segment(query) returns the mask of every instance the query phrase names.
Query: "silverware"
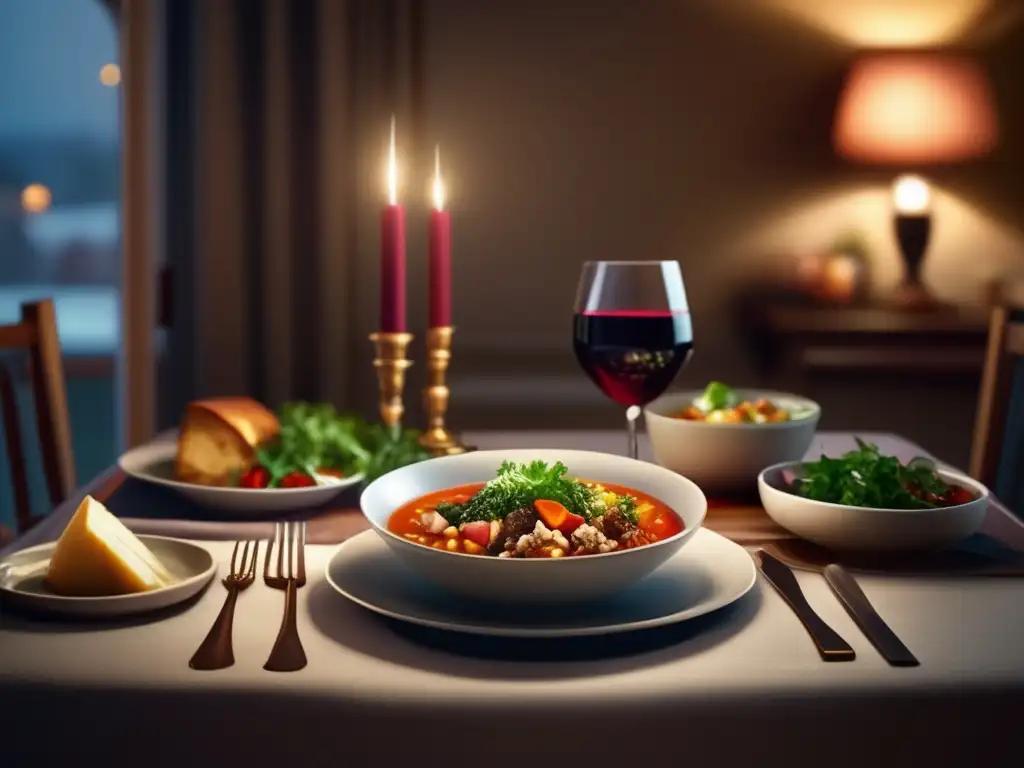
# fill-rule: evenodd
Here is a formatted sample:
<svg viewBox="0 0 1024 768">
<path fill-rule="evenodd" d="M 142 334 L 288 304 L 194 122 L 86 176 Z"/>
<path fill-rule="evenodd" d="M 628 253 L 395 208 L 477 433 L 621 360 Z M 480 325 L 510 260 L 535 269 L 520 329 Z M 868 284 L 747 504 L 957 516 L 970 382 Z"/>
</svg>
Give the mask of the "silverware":
<svg viewBox="0 0 1024 768">
<path fill-rule="evenodd" d="M 281 626 L 273 648 L 263 669 L 270 671 L 296 671 L 306 666 L 307 660 L 297 631 L 297 590 L 305 585 L 306 579 L 304 560 L 304 548 L 306 540 L 306 522 L 275 524 L 275 539 L 268 547 L 264 563 L 264 582 L 271 588 L 285 590 L 285 607 Z M 271 554 L 276 545 L 277 550 L 276 571 L 271 575 Z M 287 558 L 283 556 L 287 549 Z"/>
<path fill-rule="evenodd" d="M 845 640 L 820 618 L 807 601 L 791 569 L 775 557 L 762 549 L 754 554 L 755 561 L 762 573 L 794 611 L 809 633 L 824 661 L 851 661 L 855 659 L 855 651 Z"/>
<path fill-rule="evenodd" d="M 251 560 L 249 556 L 250 541 L 245 541 L 240 560 L 236 565 L 240 542 L 236 542 L 232 554 L 229 574 L 222 582 L 228 592 L 221 610 L 209 632 L 189 662 L 191 668 L 197 670 L 216 670 L 232 666 L 234 662 L 232 639 L 232 630 L 235 605 L 239 594 L 254 582 L 259 548 L 259 541 L 251 542 L 253 546 Z"/>
<path fill-rule="evenodd" d="M 824 568 L 823 574 L 827 582 L 848 612 L 864 633 L 890 665 L 902 667 L 918 666 L 919 662 L 913 654 L 884 621 L 874 608 L 863 591 L 849 572 L 839 564 L 830 564 Z"/>
</svg>

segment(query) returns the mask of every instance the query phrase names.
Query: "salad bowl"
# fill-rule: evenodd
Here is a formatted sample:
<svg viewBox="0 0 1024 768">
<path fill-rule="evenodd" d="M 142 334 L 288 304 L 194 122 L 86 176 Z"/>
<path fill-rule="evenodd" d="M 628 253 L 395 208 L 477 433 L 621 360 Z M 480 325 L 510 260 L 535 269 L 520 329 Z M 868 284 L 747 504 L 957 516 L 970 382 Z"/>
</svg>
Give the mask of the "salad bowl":
<svg viewBox="0 0 1024 768">
<path fill-rule="evenodd" d="M 680 391 L 667 394 L 649 404 L 644 411 L 646 426 L 655 460 L 664 467 L 688 477 L 708 492 L 728 494 L 755 490 L 758 473 L 767 466 L 803 458 L 813 439 L 821 413 L 817 403 L 801 396 L 761 389 L 733 389 L 713 381 L 705 390 Z M 765 404 L 786 419 L 757 421 L 743 411 L 745 405 Z M 703 412 L 701 419 L 683 418 L 689 408 Z"/>
<path fill-rule="evenodd" d="M 759 495 L 766 513 L 777 523 L 797 536 L 834 551 L 864 553 L 899 553 L 939 551 L 949 548 L 980 530 L 987 511 L 990 495 L 986 487 L 963 474 L 942 468 L 927 468 L 933 481 L 946 486 L 956 495 L 933 505 L 912 507 L 897 501 L 905 501 L 881 492 L 874 494 L 878 506 L 841 503 L 810 497 L 800 490 L 798 477 L 806 476 L 808 464 L 804 462 L 786 462 L 764 469 L 758 476 Z M 864 478 L 857 480 L 870 488 L 878 476 L 867 471 L 850 469 Z M 841 471 L 840 459 L 824 459 L 831 462 L 832 471 Z M 864 446 L 860 452 L 870 453 L 870 446 Z"/>
<path fill-rule="evenodd" d="M 398 469 L 368 485 L 361 497 L 361 508 L 366 518 L 396 558 L 431 583 L 458 597 L 489 603 L 524 603 L 563 604 L 598 599 L 618 592 L 652 573 L 685 545 L 702 525 L 707 509 L 707 501 L 697 484 L 664 468 L 620 456 L 583 451 L 541 449 L 485 451 L 432 459 Z M 488 556 L 425 546 L 394 531 L 394 516 L 417 500 L 471 484 L 484 484 L 494 480 L 506 462 L 527 464 L 540 461 L 550 468 L 561 462 L 570 477 L 627 487 L 640 495 L 655 499 L 680 518 L 677 532 L 646 545 L 580 556 L 544 557 Z"/>
</svg>

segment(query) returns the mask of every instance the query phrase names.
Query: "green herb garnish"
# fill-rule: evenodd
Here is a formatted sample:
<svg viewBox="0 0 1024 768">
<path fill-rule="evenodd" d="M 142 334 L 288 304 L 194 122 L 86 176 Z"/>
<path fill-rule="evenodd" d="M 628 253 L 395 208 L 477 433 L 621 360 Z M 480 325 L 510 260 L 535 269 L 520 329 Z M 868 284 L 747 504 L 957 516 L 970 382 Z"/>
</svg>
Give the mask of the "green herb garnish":
<svg viewBox="0 0 1024 768">
<path fill-rule="evenodd" d="M 857 438 L 858 449 L 844 454 L 838 458 L 822 456 L 820 460 L 802 464 L 802 476 L 796 479 L 793 489 L 797 494 L 814 500 L 853 506 L 883 509 L 926 509 L 938 506 L 912 494 L 911 489 L 927 494 L 944 495 L 949 487 L 936 473 L 934 465 L 929 459 L 918 458 L 904 465 L 895 457 L 881 455 L 877 446 L 865 443 Z"/>
<path fill-rule="evenodd" d="M 438 504 L 436 509 L 452 526 L 467 522 L 502 519 L 515 509 L 532 507 L 535 502 L 540 499 L 555 501 L 563 505 L 569 512 L 591 518 L 595 493 L 592 488 L 567 475 L 567 467 L 560 462 L 550 465 L 543 461 L 539 460 L 522 464 L 505 461 L 499 469 L 497 475 L 467 501 L 461 504 L 446 503 Z"/>
<path fill-rule="evenodd" d="M 394 469 L 429 458 L 429 454 L 418 442 L 419 433 L 408 429 L 398 436 L 392 436 L 383 424 L 370 424 L 357 415 L 338 414 L 331 404 L 293 402 L 283 405 L 278 414 L 280 432 L 276 438 L 258 451 L 258 461 L 271 474 L 269 487 L 277 487 L 283 477 L 293 472 L 311 474 L 319 470 L 340 470 L 346 477 L 362 473 L 367 483 Z"/>
</svg>

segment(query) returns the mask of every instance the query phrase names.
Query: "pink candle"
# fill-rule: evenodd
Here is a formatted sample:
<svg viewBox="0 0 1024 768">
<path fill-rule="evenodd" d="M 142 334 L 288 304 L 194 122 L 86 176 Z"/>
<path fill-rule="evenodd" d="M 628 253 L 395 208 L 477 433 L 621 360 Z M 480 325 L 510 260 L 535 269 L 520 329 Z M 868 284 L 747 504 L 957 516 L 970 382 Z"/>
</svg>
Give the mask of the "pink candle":
<svg viewBox="0 0 1024 768">
<path fill-rule="evenodd" d="M 405 230 L 404 210 L 397 202 L 397 167 L 394 118 L 392 116 L 388 168 L 388 183 L 389 203 L 382 212 L 380 292 L 380 319 L 379 330 L 386 333 L 405 332 L 406 328 L 405 285 L 406 277 Z"/>
<path fill-rule="evenodd" d="M 429 235 L 429 327 L 446 327 L 452 325 L 451 298 L 451 239 L 450 214 L 444 210 L 444 185 L 440 174 L 439 149 L 435 150 L 434 209 L 431 213 Z"/>
</svg>

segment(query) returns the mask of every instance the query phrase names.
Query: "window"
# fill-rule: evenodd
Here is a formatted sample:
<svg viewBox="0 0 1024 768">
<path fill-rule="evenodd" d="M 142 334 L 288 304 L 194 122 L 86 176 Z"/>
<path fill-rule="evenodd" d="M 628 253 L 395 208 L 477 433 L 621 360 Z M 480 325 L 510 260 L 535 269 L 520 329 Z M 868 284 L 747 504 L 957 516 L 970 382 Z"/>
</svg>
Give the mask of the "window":
<svg viewBox="0 0 1024 768">
<path fill-rule="evenodd" d="M 114 360 L 119 343 L 119 231 L 120 150 L 118 92 L 120 81 L 115 20 L 101 0 L 6 0 L 0 3 L 0 324 L 18 320 L 22 301 L 45 297 L 54 298 L 65 361 L 72 426 L 80 483 L 112 463 L 116 444 Z M 4 455 L 0 472 L 0 522 L 11 522 L 7 459 Z M 26 442 L 35 450 L 27 388 L 22 410 Z M 32 490 L 35 504 L 47 512 L 40 476 Z M 29 465 L 38 465 L 30 453 Z"/>
</svg>

